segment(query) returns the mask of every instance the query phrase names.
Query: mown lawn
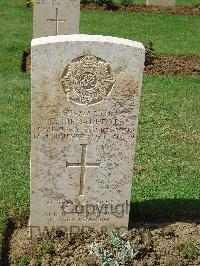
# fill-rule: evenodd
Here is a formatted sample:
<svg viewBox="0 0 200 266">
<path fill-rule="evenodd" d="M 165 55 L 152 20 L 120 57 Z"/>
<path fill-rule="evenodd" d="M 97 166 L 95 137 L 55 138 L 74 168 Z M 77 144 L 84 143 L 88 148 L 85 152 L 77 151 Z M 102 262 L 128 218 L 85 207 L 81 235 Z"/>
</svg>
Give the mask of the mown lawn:
<svg viewBox="0 0 200 266">
<path fill-rule="evenodd" d="M 176 6 L 191 6 L 189 7 L 195 6 L 199 6 L 200 4 L 200 0 L 176 0 Z M 129 2 L 127 3 L 138 4 L 146 4 L 147 1 L 145 0 L 123 0 L 125 1 L 121 0 L 117 0 L 113 2 L 121 3 L 125 2 L 125 3 Z"/>
<path fill-rule="evenodd" d="M 200 28 L 196 26 L 200 24 L 200 16 L 187 16 L 177 15 L 161 14 L 137 13 L 120 12 L 90 11 L 85 11 L 81 13 L 81 33 L 107 35 L 116 36 L 140 41 L 145 44 L 146 44 L 153 40 L 156 53 L 165 54 L 175 54 L 179 55 L 192 54 L 200 54 L 199 42 Z"/>
<path fill-rule="evenodd" d="M 161 77 L 145 77 L 144 80 L 140 114 L 139 130 L 136 154 L 136 171 L 134 172 L 132 192 L 133 201 L 138 205 L 138 210 L 143 216 L 153 215 L 154 217 L 176 215 L 190 215 L 200 213 L 200 166 L 199 162 L 200 154 L 200 113 L 199 102 L 200 92 L 199 87 L 200 81 L 200 77 Z"/>
<path fill-rule="evenodd" d="M 200 195 L 199 167 L 198 163 L 199 153 L 199 124 L 200 110 L 198 104 L 200 93 L 199 86 L 200 78 L 188 77 L 145 77 L 144 82 L 136 157 L 136 164 L 142 167 L 144 171 L 135 170 L 133 181 L 133 200 L 140 208 L 144 212 L 148 213 L 153 208 L 157 210 L 161 208 L 163 201 L 171 211 L 170 200 L 177 200 L 177 204 L 173 204 L 175 212 L 181 205 L 184 209 L 184 203 L 189 200 L 191 211 L 197 207 L 196 201 Z M 30 45 L 32 30 L 32 11 L 26 8 L 22 0 L 2 0 L 0 5 L 0 102 L 1 149 L 0 206 L 0 233 L 5 226 L 6 217 L 11 213 L 22 210 L 28 213 L 29 209 L 29 163 L 30 141 L 30 75 L 20 73 L 20 62 L 23 50 Z M 198 45 L 200 32 L 198 27 L 199 17 L 171 15 L 131 14 L 113 12 L 87 11 L 81 11 L 81 33 L 109 35 L 133 39 L 147 43 L 151 40 L 155 41 L 155 48 L 157 53 L 168 54 L 200 54 L 200 49 Z"/>
</svg>

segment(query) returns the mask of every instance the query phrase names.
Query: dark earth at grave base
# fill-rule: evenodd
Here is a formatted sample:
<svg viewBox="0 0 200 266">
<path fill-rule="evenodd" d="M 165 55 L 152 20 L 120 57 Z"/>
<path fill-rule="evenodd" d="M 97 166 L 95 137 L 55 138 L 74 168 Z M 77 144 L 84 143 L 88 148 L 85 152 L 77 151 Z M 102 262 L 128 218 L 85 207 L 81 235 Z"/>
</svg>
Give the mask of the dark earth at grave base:
<svg viewBox="0 0 200 266">
<path fill-rule="evenodd" d="M 135 224 L 132 230 L 129 231 L 125 239 L 130 241 L 133 248 L 139 252 L 133 261 L 123 265 L 142 266 L 151 266 L 155 265 L 176 266 L 192 265 L 195 266 L 200 265 L 200 222 L 177 222 L 172 224 L 166 223 L 157 224 L 145 223 Z M 100 265 L 97 255 L 90 254 L 89 245 L 93 242 L 99 242 L 106 246 L 109 250 L 110 246 L 109 235 L 107 232 L 101 232 L 90 231 L 70 236 L 66 233 L 54 231 L 50 234 L 45 234 L 31 242 L 28 238 L 28 233 L 26 227 L 15 229 L 10 241 L 10 255 L 9 259 L 5 265 L 14 265 L 45 266 L 49 265 L 70 266 L 85 266 Z M 14 264 L 14 260 L 17 261 L 16 258 L 20 261 L 26 261 L 28 264 Z"/>
<path fill-rule="evenodd" d="M 188 76 L 188 75 L 195 76 L 200 76 L 200 56 L 191 55 L 185 56 L 179 56 L 171 55 L 167 56 L 163 55 L 157 55 L 152 53 L 151 50 L 147 50 L 145 64 L 146 65 L 144 73 L 146 75 L 151 75 L 155 76 L 162 75 Z M 24 50 L 22 58 L 21 69 L 22 72 L 30 72 L 31 68 L 30 51 L 28 48 Z"/>
<path fill-rule="evenodd" d="M 120 11 L 133 12 L 137 12 L 142 13 L 140 12 L 151 13 L 171 14 L 188 15 L 200 15 L 200 8 L 196 7 L 183 7 L 179 6 L 171 7 L 153 6 L 139 5 L 130 5 L 114 4 L 116 5 L 108 4 L 98 5 L 95 3 L 89 3 L 85 4 L 81 4 L 81 8 L 83 9 L 92 10 L 105 10 Z"/>
<path fill-rule="evenodd" d="M 21 69 L 22 72 L 30 72 L 31 70 L 31 50 L 30 48 L 26 48 L 23 52 L 22 56 Z"/>
<path fill-rule="evenodd" d="M 144 73 L 146 75 L 151 75 L 155 76 L 160 75 L 166 75 L 185 76 L 189 76 L 187 75 L 194 76 L 199 76 L 200 74 L 200 56 L 175 56 L 171 55 L 167 56 L 161 55 L 154 55 L 153 61 L 146 65 Z"/>
</svg>

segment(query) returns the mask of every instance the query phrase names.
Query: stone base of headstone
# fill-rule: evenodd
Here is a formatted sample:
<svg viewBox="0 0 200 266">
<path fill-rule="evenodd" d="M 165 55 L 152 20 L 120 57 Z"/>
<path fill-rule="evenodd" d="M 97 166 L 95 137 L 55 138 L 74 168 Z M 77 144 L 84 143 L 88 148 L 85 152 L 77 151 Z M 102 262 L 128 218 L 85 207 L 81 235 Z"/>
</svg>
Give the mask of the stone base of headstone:
<svg viewBox="0 0 200 266">
<path fill-rule="evenodd" d="M 147 5 L 162 6 L 167 6 L 165 7 L 170 6 L 175 6 L 176 4 L 176 0 L 147 0 L 146 6 Z"/>
</svg>

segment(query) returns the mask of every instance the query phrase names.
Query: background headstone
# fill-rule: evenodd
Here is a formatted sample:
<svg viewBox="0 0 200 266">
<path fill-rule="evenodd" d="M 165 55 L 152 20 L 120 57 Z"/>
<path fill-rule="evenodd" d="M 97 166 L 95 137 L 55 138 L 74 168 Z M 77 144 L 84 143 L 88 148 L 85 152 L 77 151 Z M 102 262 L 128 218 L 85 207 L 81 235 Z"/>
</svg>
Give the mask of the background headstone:
<svg viewBox="0 0 200 266">
<path fill-rule="evenodd" d="M 33 38 L 37 38 L 41 37 L 59 35 L 65 35 L 70 34 L 79 33 L 80 8 L 80 0 L 36 0 L 34 4 L 33 10 Z"/>
<path fill-rule="evenodd" d="M 163 6 L 175 6 L 176 2 L 176 0 L 147 0 L 147 5 Z"/>
<path fill-rule="evenodd" d="M 127 227 L 128 223 L 133 169 L 133 162 L 135 147 L 140 93 L 144 66 L 145 50 L 141 43 L 123 39 L 111 37 L 80 35 L 69 35 L 36 39 L 32 41 L 32 132 L 31 155 L 31 193 L 30 224 L 31 228 L 58 227 L 66 226 L 68 228 L 75 226 L 78 230 L 84 227 L 91 227 L 100 228 L 105 225 L 108 229 L 114 226 L 119 227 Z"/>
</svg>

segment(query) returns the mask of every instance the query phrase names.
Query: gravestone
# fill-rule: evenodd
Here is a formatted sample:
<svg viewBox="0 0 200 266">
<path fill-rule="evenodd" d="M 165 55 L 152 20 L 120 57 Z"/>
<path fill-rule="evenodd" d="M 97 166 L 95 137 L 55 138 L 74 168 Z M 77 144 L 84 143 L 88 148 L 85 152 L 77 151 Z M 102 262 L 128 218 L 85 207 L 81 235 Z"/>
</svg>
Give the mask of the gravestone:
<svg viewBox="0 0 200 266">
<path fill-rule="evenodd" d="M 175 6 L 176 2 L 176 0 L 147 0 L 147 5 L 162 6 Z"/>
<path fill-rule="evenodd" d="M 33 38 L 36 38 L 48 36 L 61 35 L 79 33 L 80 8 L 80 0 L 36 0 L 34 4 L 33 11 Z"/>
<path fill-rule="evenodd" d="M 101 228 L 105 225 L 108 230 L 112 228 L 119 228 L 128 226 L 134 153 L 135 149 L 140 95 L 144 65 L 145 49 L 141 43 L 119 38 L 98 36 L 80 35 L 70 35 L 66 36 L 53 36 L 32 40 L 32 131 L 31 154 L 31 191 L 30 224 L 31 232 L 41 231 L 45 228 L 60 227 L 74 231 L 78 231 L 88 227 Z"/>
</svg>

